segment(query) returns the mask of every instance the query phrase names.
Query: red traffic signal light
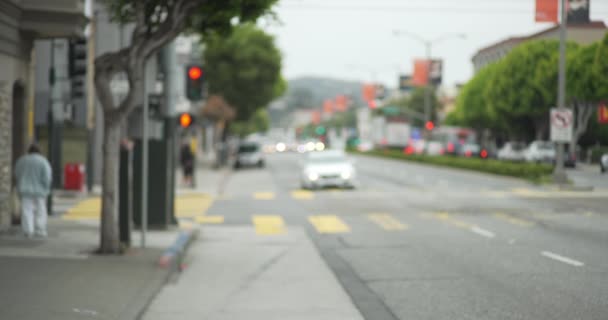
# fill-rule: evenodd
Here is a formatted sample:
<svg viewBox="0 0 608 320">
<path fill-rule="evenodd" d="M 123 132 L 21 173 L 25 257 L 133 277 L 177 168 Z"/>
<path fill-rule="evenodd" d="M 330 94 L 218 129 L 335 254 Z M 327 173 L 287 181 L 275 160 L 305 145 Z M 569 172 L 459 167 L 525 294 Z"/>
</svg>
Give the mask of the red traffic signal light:
<svg viewBox="0 0 608 320">
<path fill-rule="evenodd" d="M 433 122 L 431 121 L 427 121 L 425 125 L 426 130 L 431 131 L 435 128 L 435 126 Z"/>
<path fill-rule="evenodd" d="M 198 80 L 202 75 L 202 70 L 200 67 L 196 66 L 193 66 L 188 69 L 188 75 L 190 79 L 194 80 Z"/>
<path fill-rule="evenodd" d="M 179 123 L 182 128 L 187 128 L 193 123 L 193 119 L 191 115 L 188 113 L 182 113 L 179 117 Z"/>
</svg>

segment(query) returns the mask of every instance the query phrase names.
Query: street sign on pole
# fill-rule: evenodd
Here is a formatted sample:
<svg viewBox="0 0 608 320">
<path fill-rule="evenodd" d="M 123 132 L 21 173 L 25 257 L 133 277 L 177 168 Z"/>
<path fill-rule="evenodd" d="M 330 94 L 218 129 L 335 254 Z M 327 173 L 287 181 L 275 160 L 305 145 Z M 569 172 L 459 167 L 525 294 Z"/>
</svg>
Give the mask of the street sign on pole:
<svg viewBox="0 0 608 320">
<path fill-rule="evenodd" d="M 556 142 L 567 143 L 571 142 L 572 138 L 573 130 L 573 115 L 572 110 L 568 109 L 563 109 L 553 108 L 550 115 L 551 133 L 551 141 Z"/>
</svg>

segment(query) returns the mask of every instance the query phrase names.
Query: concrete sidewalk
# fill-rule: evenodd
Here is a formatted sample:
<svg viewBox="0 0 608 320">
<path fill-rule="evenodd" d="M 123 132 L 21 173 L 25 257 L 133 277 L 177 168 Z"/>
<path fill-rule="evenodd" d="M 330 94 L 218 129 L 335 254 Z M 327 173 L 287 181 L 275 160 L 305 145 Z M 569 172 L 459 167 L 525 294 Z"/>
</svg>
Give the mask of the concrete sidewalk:
<svg viewBox="0 0 608 320">
<path fill-rule="evenodd" d="M 212 320 L 297 320 L 301 319 L 332 320 L 355 320 L 363 318 L 328 267 L 319 255 L 303 229 L 299 228 L 290 228 L 289 234 L 270 237 L 259 237 L 251 227 L 223 227 L 205 227 L 199 240 L 193 243 L 186 259 L 187 267 L 176 283 L 168 284 L 154 300 L 144 315 L 145 320 L 201 319 Z"/>
</svg>

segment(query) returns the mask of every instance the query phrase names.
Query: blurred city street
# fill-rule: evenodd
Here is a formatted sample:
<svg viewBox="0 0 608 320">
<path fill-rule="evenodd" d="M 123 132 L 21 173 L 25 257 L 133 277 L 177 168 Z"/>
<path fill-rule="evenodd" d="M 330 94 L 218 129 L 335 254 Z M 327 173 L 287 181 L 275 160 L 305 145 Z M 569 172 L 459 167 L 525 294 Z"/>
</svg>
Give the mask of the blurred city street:
<svg viewBox="0 0 608 320">
<path fill-rule="evenodd" d="M 606 314 L 608 257 L 605 246 L 608 240 L 608 218 L 605 205 L 608 189 L 597 188 L 593 191 L 563 191 L 518 180 L 458 170 L 438 168 L 363 156 L 355 157 L 360 186 L 353 190 L 330 189 L 309 191 L 299 189 L 299 154 L 276 154 L 267 157 L 267 169 L 240 169 L 228 175 L 226 183 L 202 218 L 201 237 L 190 249 L 187 268 L 177 282 L 166 286 L 153 303 L 144 319 L 168 319 L 177 315 L 184 319 L 272 319 L 359 319 L 354 310 L 366 319 L 444 319 L 457 318 L 478 319 L 604 319 Z M 308 250 L 307 239 L 312 240 L 318 254 L 300 252 Z M 350 298 L 345 303 L 342 289 Z M 325 266 L 334 273 L 328 277 Z M 319 255 L 325 263 L 319 264 Z"/>
</svg>

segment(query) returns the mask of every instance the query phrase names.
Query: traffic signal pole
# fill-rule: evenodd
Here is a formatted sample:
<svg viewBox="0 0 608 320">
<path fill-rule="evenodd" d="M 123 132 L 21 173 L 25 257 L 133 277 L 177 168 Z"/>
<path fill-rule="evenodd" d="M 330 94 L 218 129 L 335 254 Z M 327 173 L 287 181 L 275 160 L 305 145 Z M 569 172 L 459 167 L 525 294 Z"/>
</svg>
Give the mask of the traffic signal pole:
<svg viewBox="0 0 608 320">
<path fill-rule="evenodd" d="M 566 78 L 566 51 L 567 29 L 567 17 L 566 2 L 565 0 L 561 0 L 561 16 L 560 31 L 559 60 L 558 91 L 558 109 L 565 109 Z M 556 164 L 554 172 L 554 182 L 560 184 L 566 183 L 568 179 L 564 167 L 564 154 L 565 146 L 563 142 L 558 142 L 557 145 Z"/>
<path fill-rule="evenodd" d="M 141 247 L 146 248 L 146 238 L 148 223 L 148 167 L 149 161 L 148 128 L 148 122 L 149 118 L 148 115 L 149 111 L 148 100 L 147 75 L 148 75 L 147 68 L 147 61 L 144 62 L 143 79 L 143 88 L 142 121 L 142 172 L 141 217 Z"/>
</svg>

